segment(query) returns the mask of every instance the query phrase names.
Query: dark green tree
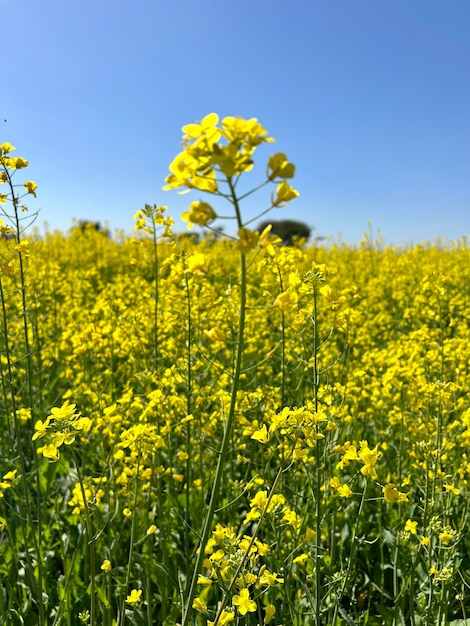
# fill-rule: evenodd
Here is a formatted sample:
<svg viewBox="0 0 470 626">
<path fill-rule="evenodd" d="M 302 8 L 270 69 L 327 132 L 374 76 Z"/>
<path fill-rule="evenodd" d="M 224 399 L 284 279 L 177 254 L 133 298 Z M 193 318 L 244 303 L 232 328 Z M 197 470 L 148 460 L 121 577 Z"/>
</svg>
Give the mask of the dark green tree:
<svg viewBox="0 0 470 626">
<path fill-rule="evenodd" d="M 283 220 L 266 220 L 259 224 L 258 229 L 260 233 L 270 224 L 272 225 L 271 233 L 281 238 L 284 245 L 293 245 L 296 238 L 308 240 L 311 233 L 311 228 L 303 222 L 293 220 L 285 219 Z"/>
</svg>

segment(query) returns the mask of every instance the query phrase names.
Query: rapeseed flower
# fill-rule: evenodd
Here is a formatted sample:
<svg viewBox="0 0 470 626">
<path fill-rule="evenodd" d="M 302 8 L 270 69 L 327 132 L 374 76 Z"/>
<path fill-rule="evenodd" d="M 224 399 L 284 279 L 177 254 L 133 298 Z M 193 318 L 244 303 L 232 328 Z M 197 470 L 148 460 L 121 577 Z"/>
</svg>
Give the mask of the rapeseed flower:
<svg viewBox="0 0 470 626">
<path fill-rule="evenodd" d="M 252 612 L 256 611 L 257 607 L 256 602 L 250 598 L 249 589 L 245 588 L 240 591 L 240 594 L 235 595 L 232 600 L 233 605 L 237 607 L 240 614 L 244 615 L 248 612 Z"/>
</svg>

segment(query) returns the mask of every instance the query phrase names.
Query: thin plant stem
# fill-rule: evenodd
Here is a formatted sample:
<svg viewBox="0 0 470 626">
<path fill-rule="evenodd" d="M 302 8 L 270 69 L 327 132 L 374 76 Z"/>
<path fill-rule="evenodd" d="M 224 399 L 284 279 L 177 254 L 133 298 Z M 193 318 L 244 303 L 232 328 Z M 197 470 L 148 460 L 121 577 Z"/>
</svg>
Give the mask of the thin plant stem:
<svg viewBox="0 0 470 626">
<path fill-rule="evenodd" d="M 185 595 L 186 599 L 183 609 L 182 626 L 188 626 L 193 611 L 192 606 L 196 591 L 198 577 L 205 557 L 204 550 L 211 531 L 215 511 L 218 505 L 223 472 L 226 464 L 234 421 L 237 397 L 239 386 L 244 346 L 244 338 L 246 307 L 247 274 L 246 269 L 246 254 L 240 250 L 239 268 L 240 286 L 240 297 L 236 354 L 234 374 L 232 380 L 230 403 L 226 421 L 209 503 L 206 513 L 199 543 L 199 550 L 191 581 Z M 239 228 L 243 227 L 238 200 L 230 177 L 228 183 L 230 187 Z"/>
<path fill-rule="evenodd" d="M 96 580 L 95 582 L 96 569 L 95 538 L 92 529 L 90 512 L 87 499 L 85 487 L 81 474 L 80 467 L 75 453 L 72 447 L 72 455 L 84 505 L 85 520 L 86 534 L 89 557 L 90 597 L 90 619 L 89 626 L 97 626 L 96 615 Z"/>
</svg>

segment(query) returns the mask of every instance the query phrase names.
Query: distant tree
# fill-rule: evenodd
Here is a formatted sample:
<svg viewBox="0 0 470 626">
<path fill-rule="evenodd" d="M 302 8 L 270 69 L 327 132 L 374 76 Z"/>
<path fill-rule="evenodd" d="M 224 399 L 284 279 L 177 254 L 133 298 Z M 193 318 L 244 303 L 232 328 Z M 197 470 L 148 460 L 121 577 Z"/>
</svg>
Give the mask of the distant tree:
<svg viewBox="0 0 470 626">
<path fill-rule="evenodd" d="M 80 219 L 76 224 L 76 228 L 78 228 L 82 233 L 86 233 L 87 231 L 94 230 L 99 233 L 103 234 L 105 237 L 109 237 L 109 231 L 107 228 L 103 228 L 99 221 L 94 222 L 89 220 Z"/>
<path fill-rule="evenodd" d="M 308 240 L 312 231 L 309 226 L 303 222 L 285 219 L 286 220 L 266 220 L 259 224 L 258 229 L 260 233 L 270 224 L 272 224 L 272 228 L 271 233 L 281 238 L 284 245 L 293 245 L 295 237 L 296 238 Z"/>
</svg>

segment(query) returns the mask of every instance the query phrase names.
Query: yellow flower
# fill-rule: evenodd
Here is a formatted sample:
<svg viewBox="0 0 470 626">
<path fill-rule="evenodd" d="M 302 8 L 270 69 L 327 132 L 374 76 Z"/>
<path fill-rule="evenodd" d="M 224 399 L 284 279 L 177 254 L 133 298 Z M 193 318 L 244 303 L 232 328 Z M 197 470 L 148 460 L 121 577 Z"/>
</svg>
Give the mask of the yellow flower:
<svg viewBox="0 0 470 626">
<path fill-rule="evenodd" d="M 112 566 L 110 561 L 107 559 L 105 559 L 102 564 L 100 569 L 106 572 L 110 572 L 112 570 Z"/>
<path fill-rule="evenodd" d="M 405 524 L 404 528 L 405 532 L 409 532 L 414 535 L 418 534 L 417 533 L 417 529 L 418 523 L 419 522 L 408 519 Z"/>
<path fill-rule="evenodd" d="M 276 178 L 292 178 L 295 173 L 295 165 L 289 162 L 285 154 L 283 153 L 277 153 L 270 156 L 268 163 L 268 179 L 273 180 Z"/>
<path fill-rule="evenodd" d="M 15 480 L 17 472 L 16 468 L 15 470 L 12 470 L 6 473 L 3 477 L 4 480 L 12 481 Z"/>
<path fill-rule="evenodd" d="M 390 483 L 381 488 L 384 494 L 384 498 L 387 503 L 398 502 L 403 502 L 408 501 L 408 496 L 404 493 L 398 491 L 395 484 Z"/>
<path fill-rule="evenodd" d="M 195 610 L 202 611 L 206 611 L 207 609 L 207 605 L 198 597 L 194 599 L 192 606 Z"/>
<path fill-rule="evenodd" d="M 298 296 L 296 292 L 291 290 L 287 290 L 278 295 L 274 302 L 273 306 L 278 308 L 282 311 L 285 311 L 293 307 L 297 304 L 298 300 Z"/>
<path fill-rule="evenodd" d="M 223 610 L 217 622 L 217 626 L 223 626 L 228 623 L 234 620 L 234 612 L 230 611 Z M 207 626 L 214 626 L 214 622 L 212 621 L 207 621 Z"/>
<path fill-rule="evenodd" d="M 350 488 L 347 484 L 342 484 L 344 485 L 340 485 L 337 489 L 338 494 L 342 497 L 346 498 L 350 498 L 353 494 L 352 490 Z"/>
<path fill-rule="evenodd" d="M 58 460 L 60 455 L 59 451 L 56 446 L 51 443 L 51 444 L 48 445 L 37 451 L 41 451 L 44 457 L 49 459 L 51 462 L 56 461 Z"/>
<path fill-rule="evenodd" d="M 132 517 L 132 510 L 131 510 L 127 507 L 123 509 L 123 515 L 128 518 Z"/>
<path fill-rule="evenodd" d="M 186 125 L 182 127 L 183 135 L 183 140 L 196 139 L 202 136 L 206 137 L 209 142 L 217 142 L 220 136 L 220 130 L 217 129 L 219 118 L 216 113 L 207 114 L 200 123 L 194 123 Z"/>
<path fill-rule="evenodd" d="M 126 597 L 126 603 L 131 604 L 135 604 L 139 601 L 142 594 L 142 590 L 132 589 L 131 593 Z"/>
<path fill-rule="evenodd" d="M 156 532 L 157 528 L 155 524 L 153 524 L 147 529 L 146 534 L 147 536 L 154 534 Z"/>
<path fill-rule="evenodd" d="M 298 197 L 299 193 L 285 181 L 282 181 L 278 186 L 276 192 L 276 196 L 272 198 L 272 205 L 275 207 L 280 207 L 286 205 L 289 201 Z"/>
<path fill-rule="evenodd" d="M 275 606 L 272 604 L 268 604 L 266 607 L 264 620 L 264 624 L 269 624 L 271 621 L 276 611 Z"/>
<path fill-rule="evenodd" d="M 268 131 L 260 124 L 256 118 L 252 118 L 247 120 L 239 117 L 233 117 L 229 116 L 224 118 L 221 123 L 224 135 L 228 141 L 236 145 L 240 144 L 244 144 L 245 149 L 249 151 L 263 142 L 274 142 L 274 138 L 268 136 Z"/>
<path fill-rule="evenodd" d="M 11 169 L 16 170 L 24 168 L 28 166 L 29 162 L 25 159 L 21 157 L 13 157 L 8 159 L 7 163 L 7 167 Z"/>
<path fill-rule="evenodd" d="M 28 181 L 24 183 L 24 187 L 26 188 L 27 192 L 35 196 L 36 198 L 36 193 L 37 185 L 35 182 L 31 181 Z"/>
<path fill-rule="evenodd" d="M 212 207 L 208 203 L 201 201 L 195 201 L 190 204 L 190 209 L 182 214 L 181 219 L 188 223 L 188 229 L 191 229 L 194 224 L 202 226 L 206 226 L 216 219 L 217 215 Z"/>
<path fill-rule="evenodd" d="M 253 439 L 261 442 L 262 443 L 266 443 L 268 442 L 270 437 L 265 424 L 264 424 L 261 429 L 255 431 L 251 437 Z"/>
<path fill-rule="evenodd" d="M 364 464 L 361 469 L 361 473 L 365 476 L 369 476 L 373 480 L 377 480 L 378 476 L 375 467 L 379 457 L 378 450 L 378 446 L 376 446 L 372 449 L 369 448 L 367 441 L 361 441 L 360 444 L 359 457 Z"/>
<path fill-rule="evenodd" d="M 245 228 L 238 229 L 238 238 L 239 236 L 237 247 L 243 252 L 247 252 L 255 247 L 257 244 L 258 237 L 257 232 L 254 232 L 249 229 Z"/>
<path fill-rule="evenodd" d="M 259 584 L 264 585 L 271 587 L 278 583 L 280 584 L 284 583 L 284 578 L 279 576 L 275 573 L 269 572 L 268 570 L 264 570 L 264 571 L 261 575 L 259 580 Z"/>
<path fill-rule="evenodd" d="M 212 342 L 217 343 L 225 342 L 226 340 L 226 335 L 220 328 L 214 327 L 209 330 L 204 330 L 203 332 Z"/>
<path fill-rule="evenodd" d="M 11 143 L 5 142 L 4 143 L 0 145 L 0 154 L 6 154 L 10 152 L 15 150 L 15 147 L 10 144 Z"/>
<path fill-rule="evenodd" d="M 206 274 L 208 270 L 207 265 L 208 261 L 207 256 L 202 253 L 196 253 L 189 257 L 186 262 L 187 267 L 187 271 L 196 274 L 202 275 Z"/>
<path fill-rule="evenodd" d="M 33 441 L 45 435 L 50 424 L 50 420 L 51 420 L 50 416 L 43 422 L 42 420 L 38 420 L 35 425 L 35 432 L 32 437 Z"/>
<path fill-rule="evenodd" d="M 271 235 L 272 226 L 270 223 L 263 231 L 259 236 L 258 242 L 258 246 L 263 249 L 265 249 L 268 254 L 274 255 L 274 244 L 280 243 L 282 240 L 281 238 L 275 235 Z"/>
<path fill-rule="evenodd" d="M 439 534 L 439 539 L 444 545 L 448 545 L 449 543 L 453 538 L 453 534 L 448 531 L 449 530 L 445 530 Z"/>
<path fill-rule="evenodd" d="M 298 563 L 302 564 L 309 558 L 307 554 L 306 553 L 302 553 L 293 560 L 293 563 Z"/>
<path fill-rule="evenodd" d="M 21 253 L 26 256 L 30 256 L 31 252 L 31 250 L 29 246 L 29 241 L 25 239 L 15 246 L 15 250 L 20 253 Z"/>
<path fill-rule="evenodd" d="M 454 484 L 444 483 L 444 488 L 445 488 L 447 492 L 451 493 L 454 495 L 458 495 L 460 494 L 460 490 L 453 485 Z"/>
<path fill-rule="evenodd" d="M 336 477 L 333 477 L 330 481 L 329 483 L 332 488 L 336 489 L 336 490 L 341 497 L 345 497 L 350 498 L 353 494 L 353 493 L 349 487 L 349 486 L 345 484 L 341 484 L 340 480 Z"/>
<path fill-rule="evenodd" d="M 241 590 L 239 595 L 234 595 L 232 602 L 234 606 L 237 606 L 239 611 L 241 615 L 245 615 L 248 612 L 252 612 L 256 611 L 257 606 L 255 601 L 250 598 L 249 589 L 245 588 Z"/>
</svg>

